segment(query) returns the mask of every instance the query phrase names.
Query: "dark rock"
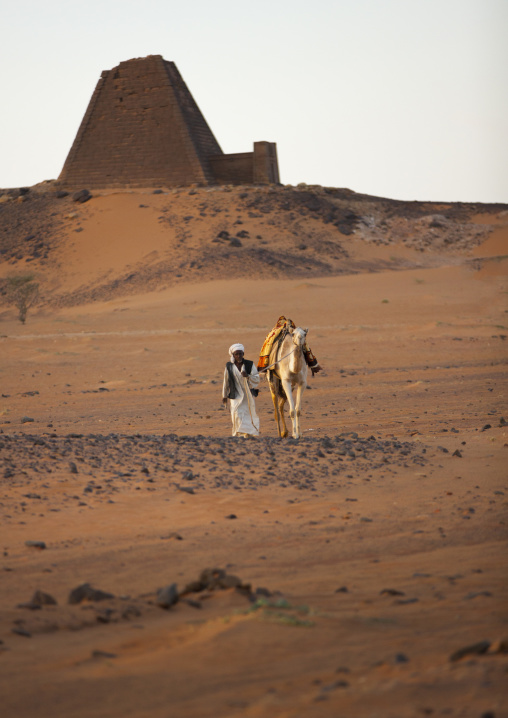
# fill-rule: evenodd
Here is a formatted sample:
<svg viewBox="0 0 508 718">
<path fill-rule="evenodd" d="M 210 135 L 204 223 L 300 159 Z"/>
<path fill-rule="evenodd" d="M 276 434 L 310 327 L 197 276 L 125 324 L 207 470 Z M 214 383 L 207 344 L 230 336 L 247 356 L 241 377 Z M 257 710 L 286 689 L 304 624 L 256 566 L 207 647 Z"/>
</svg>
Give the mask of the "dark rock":
<svg viewBox="0 0 508 718">
<path fill-rule="evenodd" d="M 462 458 L 462 453 L 457 449 L 452 455 L 452 456 L 456 456 L 460 458 Z"/>
<path fill-rule="evenodd" d="M 490 591 L 484 590 L 486 591 L 471 592 L 464 596 L 464 600 L 470 600 L 481 596 L 490 597 L 493 595 Z"/>
<path fill-rule="evenodd" d="M 384 589 L 380 591 L 380 595 L 400 596 L 404 596 L 405 594 L 404 592 L 394 589 Z"/>
<path fill-rule="evenodd" d="M 492 428 L 491 424 L 485 424 L 482 428 L 481 430 L 482 432 Z"/>
<path fill-rule="evenodd" d="M 69 194 L 70 193 L 64 190 L 58 190 L 55 194 L 58 199 L 59 197 L 59 199 L 67 197 Z"/>
<path fill-rule="evenodd" d="M 481 655 L 486 653 L 491 645 L 490 641 L 485 640 L 474 644 L 469 645 L 457 650 L 451 654 L 449 660 L 455 662 L 468 655 Z"/>
<path fill-rule="evenodd" d="M 397 653 L 395 657 L 395 662 L 398 663 L 405 663 L 409 662 L 409 659 L 405 654 L 401 653 Z"/>
<path fill-rule="evenodd" d="M 222 569 L 216 568 L 207 568 L 202 571 L 199 581 L 207 588 L 215 588 L 218 584 L 219 580 L 223 579 L 226 575 L 226 571 Z"/>
<path fill-rule="evenodd" d="M 188 583 L 183 590 L 180 595 L 185 595 L 189 593 L 198 592 L 204 590 L 208 585 L 200 580 L 196 580 Z"/>
<path fill-rule="evenodd" d="M 35 421 L 34 418 L 32 418 L 27 416 L 23 416 L 20 421 L 21 424 L 27 423 L 31 423 Z"/>
<path fill-rule="evenodd" d="M 56 599 L 51 595 L 40 590 L 36 590 L 32 597 L 31 602 L 37 604 L 41 606 L 44 605 L 57 605 Z"/>
<path fill-rule="evenodd" d="M 179 599 L 177 585 L 178 584 L 174 583 L 158 590 L 156 599 L 157 605 L 164 609 L 168 609 L 177 603 Z"/>
<path fill-rule="evenodd" d="M 43 550 L 41 549 L 46 549 L 46 545 L 45 542 L 41 541 L 31 540 L 27 540 L 29 541 L 25 541 L 25 545 L 29 547 L 37 548 Z"/>
<path fill-rule="evenodd" d="M 75 462 L 71 461 L 69 462 L 69 466 L 71 474 L 78 474 L 78 470 Z"/>
<path fill-rule="evenodd" d="M 194 488 L 186 486 L 183 486 L 177 485 L 177 489 L 180 491 L 190 494 L 194 494 L 195 493 Z"/>
<path fill-rule="evenodd" d="M 12 633 L 14 633 L 23 637 L 25 637 L 30 638 L 32 634 L 28 631 L 25 629 L 21 627 L 15 627 L 11 629 Z"/>
<path fill-rule="evenodd" d="M 237 519 L 237 516 L 235 514 L 231 514 L 224 517 L 227 519 Z"/>
<path fill-rule="evenodd" d="M 184 539 L 183 538 L 182 536 L 176 532 L 172 532 L 168 534 L 159 538 L 162 540 L 166 540 L 171 539 L 180 541 Z"/>
<path fill-rule="evenodd" d="M 76 192 L 72 195 L 72 201 L 80 203 L 84 203 L 91 199 L 92 195 L 90 194 L 89 190 L 85 189 L 83 189 Z"/>
<path fill-rule="evenodd" d="M 93 659 L 100 658 L 116 658 L 117 654 L 112 653 L 100 650 L 93 650 L 91 655 Z"/>
<path fill-rule="evenodd" d="M 227 574 L 223 578 L 218 579 L 218 586 L 224 589 L 242 587 L 242 581 L 236 576 Z"/>
<path fill-rule="evenodd" d="M 255 591 L 255 595 L 257 596 L 270 597 L 273 595 L 269 590 L 263 587 L 257 587 Z"/>
<path fill-rule="evenodd" d="M 349 592 L 347 587 L 345 586 L 343 586 L 335 590 L 335 593 L 347 593 Z"/>
<path fill-rule="evenodd" d="M 68 599 L 68 603 L 74 605 L 78 604 L 86 600 L 89 601 L 100 601 L 114 598 L 114 595 L 92 587 L 89 583 L 84 583 L 72 590 L 69 595 Z"/>
<path fill-rule="evenodd" d="M 38 604 L 31 601 L 29 602 L 28 602 L 17 604 L 18 609 L 19 608 L 23 608 L 31 610 L 40 610 L 42 606 Z"/>
</svg>

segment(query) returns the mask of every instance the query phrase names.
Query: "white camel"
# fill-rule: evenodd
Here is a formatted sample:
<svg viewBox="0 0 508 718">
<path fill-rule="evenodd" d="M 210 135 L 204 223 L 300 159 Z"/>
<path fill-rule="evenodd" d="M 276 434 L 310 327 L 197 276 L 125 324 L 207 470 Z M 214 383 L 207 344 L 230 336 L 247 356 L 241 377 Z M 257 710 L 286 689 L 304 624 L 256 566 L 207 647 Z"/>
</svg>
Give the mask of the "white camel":
<svg viewBox="0 0 508 718">
<path fill-rule="evenodd" d="M 279 435 L 282 439 L 288 435 L 284 414 L 284 407 L 288 400 L 290 417 L 292 422 L 292 437 L 297 440 L 301 436 L 300 419 L 302 396 L 307 384 L 307 364 L 304 357 L 303 348 L 308 331 L 299 327 L 293 329 L 287 321 L 282 332 L 283 338 L 281 342 L 276 341 L 270 355 L 269 364 L 271 368 L 267 370 L 267 377 L 273 402 Z M 293 390 L 296 385 L 296 401 L 293 395 Z"/>
</svg>

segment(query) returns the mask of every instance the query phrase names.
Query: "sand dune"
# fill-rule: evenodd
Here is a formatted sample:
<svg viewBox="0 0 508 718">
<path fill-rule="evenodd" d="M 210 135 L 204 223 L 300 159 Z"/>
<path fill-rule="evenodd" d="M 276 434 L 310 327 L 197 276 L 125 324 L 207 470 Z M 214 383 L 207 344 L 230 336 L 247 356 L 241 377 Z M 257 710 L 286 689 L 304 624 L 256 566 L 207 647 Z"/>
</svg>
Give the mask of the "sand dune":
<svg viewBox="0 0 508 718">
<path fill-rule="evenodd" d="M 506 624 L 507 455 L 506 358 L 507 208 L 396 203 L 337 190 L 284 189 L 249 193 L 243 188 L 210 192 L 197 188 L 170 193 L 103 193 L 82 205 L 34 191 L 32 199 L 0 203 L 4 227 L 0 276 L 34 271 L 43 297 L 22 326 L 12 305 L 2 304 L 0 417 L 2 577 L 0 608 L 0 682 L 4 716 L 300 717 L 331 716 L 505 716 L 508 650 Z M 265 336 L 281 312 L 309 329 L 309 343 L 324 367 L 304 395 L 302 440 L 278 440 L 268 388 L 263 385 L 257 401 L 262 437 L 251 441 L 231 439 L 230 419 L 221 402 L 221 381 L 229 344 L 241 340 L 254 360 Z M 68 603 L 78 586 L 82 601 Z"/>
</svg>

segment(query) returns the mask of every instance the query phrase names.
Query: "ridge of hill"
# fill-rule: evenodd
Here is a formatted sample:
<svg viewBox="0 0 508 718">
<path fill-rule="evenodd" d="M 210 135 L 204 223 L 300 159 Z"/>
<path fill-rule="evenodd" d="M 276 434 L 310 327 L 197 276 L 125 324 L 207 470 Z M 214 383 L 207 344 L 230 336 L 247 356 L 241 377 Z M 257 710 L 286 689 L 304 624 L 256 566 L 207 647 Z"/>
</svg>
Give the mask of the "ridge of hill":
<svg viewBox="0 0 508 718">
<path fill-rule="evenodd" d="M 125 295 L 157 290 L 183 282 L 197 282 L 228 278 L 308 278 L 439 265 L 472 259 L 482 245 L 495 234 L 505 241 L 508 234 L 508 204 L 410 202 L 358 194 L 348 189 L 304 185 L 292 186 L 184 187 L 172 190 L 160 189 L 91 190 L 88 200 L 81 203 L 49 181 L 31 188 L 0 190 L 0 288 L 8 276 L 30 273 L 37 277 L 41 290 L 41 305 L 71 306 Z M 486 254 L 504 253 L 492 248 Z"/>
</svg>

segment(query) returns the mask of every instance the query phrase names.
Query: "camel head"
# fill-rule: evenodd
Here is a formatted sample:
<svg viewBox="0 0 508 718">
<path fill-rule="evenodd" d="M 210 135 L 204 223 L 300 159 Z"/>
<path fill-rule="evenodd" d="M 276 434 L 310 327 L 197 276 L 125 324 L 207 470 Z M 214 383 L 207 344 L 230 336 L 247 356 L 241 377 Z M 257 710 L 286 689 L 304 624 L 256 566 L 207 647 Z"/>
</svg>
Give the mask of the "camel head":
<svg viewBox="0 0 508 718">
<path fill-rule="evenodd" d="M 293 343 L 298 346 L 302 346 L 305 342 L 308 331 L 308 329 L 303 329 L 300 327 L 296 327 L 292 332 L 292 337 Z"/>
</svg>

